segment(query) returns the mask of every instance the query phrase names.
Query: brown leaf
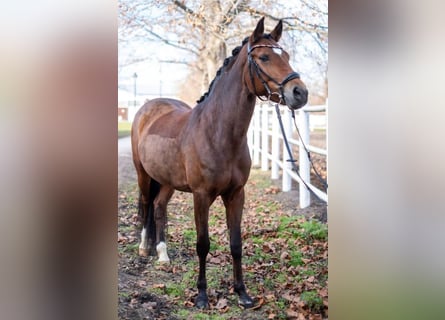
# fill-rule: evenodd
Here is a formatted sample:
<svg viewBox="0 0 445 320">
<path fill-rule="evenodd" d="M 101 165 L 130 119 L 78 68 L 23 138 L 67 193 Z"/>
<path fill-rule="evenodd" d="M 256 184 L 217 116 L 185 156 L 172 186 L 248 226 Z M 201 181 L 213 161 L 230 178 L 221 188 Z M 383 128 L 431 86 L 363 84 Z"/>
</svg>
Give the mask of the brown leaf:
<svg viewBox="0 0 445 320">
<path fill-rule="evenodd" d="M 143 280 L 140 280 L 136 283 L 141 287 L 145 287 L 147 284 L 147 282 Z"/>
<path fill-rule="evenodd" d="M 267 244 L 263 244 L 262 248 L 263 252 L 267 253 L 274 252 L 275 250 L 270 244 L 266 243 Z"/>
<path fill-rule="evenodd" d="M 223 309 L 227 307 L 228 303 L 227 299 L 223 298 L 222 298 L 220 299 L 219 299 L 216 305 L 216 309 Z"/>
<path fill-rule="evenodd" d="M 142 306 L 145 308 L 149 309 L 153 309 L 157 306 L 157 302 L 145 302 L 147 303 L 143 303 Z"/>
<path fill-rule="evenodd" d="M 328 297 L 328 292 L 327 288 L 323 288 L 318 291 L 318 292 L 321 297 Z"/>
<path fill-rule="evenodd" d="M 265 296 L 266 300 L 270 302 L 271 301 L 275 301 L 276 299 L 274 294 L 269 294 Z"/>
<path fill-rule="evenodd" d="M 219 264 L 221 263 L 221 259 L 217 257 L 213 257 L 209 259 L 209 263 L 215 264 Z"/>
<path fill-rule="evenodd" d="M 194 303 L 191 301 L 184 301 L 184 306 L 189 307 L 194 307 Z"/>
<path fill-rule="evenodd" d="M 287 311 L 286 309 L 287 318 L 290 319 L 298 319 L 299 313 L 296 311 L 289 309 Z"/>
<path fill-rule="evenodd" d="M 255 302 L 255 303 L 254 307 L 250 308 L 250 310 L 255 310 L 260 308 L 264 303 L 264 299 L 261 297 L 259 297 Z"/>
<path fill-rule="evenodd" d="M 288 256 L 289 258 L 289 253 L 285 251 L 283 251 L 280 256 L 280 260 L 283 260 L 287 258 Z"/>
<path fill-rule="evenodd" d="M 287 292 L 283 294 L 282 297 L 283 298 L 289 301 L 293 301 L 295 298 L 295 296 L 290 294 L 291 293 Z"/>
</svg>

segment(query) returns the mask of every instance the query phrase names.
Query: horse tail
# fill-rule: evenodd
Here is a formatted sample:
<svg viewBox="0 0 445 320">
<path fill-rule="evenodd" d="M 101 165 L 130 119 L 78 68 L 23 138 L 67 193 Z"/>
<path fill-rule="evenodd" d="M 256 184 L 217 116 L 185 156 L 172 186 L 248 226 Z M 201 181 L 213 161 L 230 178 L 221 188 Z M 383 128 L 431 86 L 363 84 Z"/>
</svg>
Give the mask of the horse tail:
<svg viewBox="0 0 445 320">
<path fill-rule="evenodd" d="M 161 184 L 152 178 L 150 181 L 150 189 L 148 198 L 148 202 L 146 205 L 146 211 L 145 209 L 147 216 L 147 220 L 145 220 L 145 226 L 147 230 L 148 234 L 148 238 L 152 240 L 153 246 L 156 242 L 156 229 L 155 214 L 154 201 L 159 193 L 161 189 Z"/>
<path fill-rule="evenodd" d="M 146 217 L 146 213 L 144 209 L 144 205 L 142 199 L 142 192 L 139 188 L 139 192 L 138 209 L 138 217 L 139 221 L 143 223 L 144 222 Z"/>
<path fill-rule="evenodd" d="M 144 203 L 143 198 L 143 194 L 141 190 L 140 188 L 139 190 L 138 213 L 139 220 L 143 222 L 143 224 L 146 220 L 146 218 L 150 219 L 154 219 L 154 200 L 159 193 L 161 185 L 155 180 L 151 178 L 149 185 L 150 185 L 149 190 L 148 198 L 144 199 L 146 200 Z"/>
</svg>

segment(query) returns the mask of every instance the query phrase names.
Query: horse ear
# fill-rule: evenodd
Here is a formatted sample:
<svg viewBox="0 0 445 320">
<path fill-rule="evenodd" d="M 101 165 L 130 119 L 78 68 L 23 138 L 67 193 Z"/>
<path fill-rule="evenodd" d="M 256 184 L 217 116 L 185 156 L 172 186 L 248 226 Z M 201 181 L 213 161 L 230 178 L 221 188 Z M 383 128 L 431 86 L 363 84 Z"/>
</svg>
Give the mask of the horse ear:
<svg viewBox="0 0 445 320">
<path fill-rule="evenodd" d="M 278 42 L 281 37 L 283 28 L 283 24 L 282 20 L 280 20 L 274 29 L 270 34 L 273 39 L 277 42 Z"/>
<path fill-rule="evenodd" d="M 255 29 L 250 38 L 251 42 L 251 43 L 255 43 L 257 41 L 263 36 L 264 32 L 264 17 L 262 17 L 259 21 Z"/>
</svg>

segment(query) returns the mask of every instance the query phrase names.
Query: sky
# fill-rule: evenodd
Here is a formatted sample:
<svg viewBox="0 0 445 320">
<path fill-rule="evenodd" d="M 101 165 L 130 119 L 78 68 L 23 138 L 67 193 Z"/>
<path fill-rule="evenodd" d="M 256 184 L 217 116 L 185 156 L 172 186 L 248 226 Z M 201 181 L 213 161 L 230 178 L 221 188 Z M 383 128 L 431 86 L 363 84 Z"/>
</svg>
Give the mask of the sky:
<svg viewBox="0 0 445 320">
<path fill-rule="evenodd" d="M 132 55 L 132 50 L 137 50 L 142 51 L 145 55 L 149 56 L 148 60 L 129 65 L 121 69 L 119 73 L 119 88 L 133 92 L 134 88 L 134 73 L 137 73 L 136 90 L 138 95 L 172 95 L 176 93 L 187 76 L 187 68 L 185 65 L 168 63 L 162 61 L 170 60 L 174 58 L 178 51 L 162 44 L 152 42 L 140 43 L 134 42 L 131 48 L 123 48 L 119 50 L 119 59 L 125 60 Z"/>
</svg>

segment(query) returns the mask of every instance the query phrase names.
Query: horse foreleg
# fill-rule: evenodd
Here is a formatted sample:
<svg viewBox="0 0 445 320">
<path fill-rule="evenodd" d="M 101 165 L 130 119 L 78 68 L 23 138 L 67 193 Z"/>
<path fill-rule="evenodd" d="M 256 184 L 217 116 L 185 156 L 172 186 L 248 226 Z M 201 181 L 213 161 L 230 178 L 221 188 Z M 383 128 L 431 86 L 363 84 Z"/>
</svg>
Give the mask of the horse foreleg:
<svg viewBox="0 0 445 320">
<path fill-rule="evenodd" d="M 165 235 L 165 230 L 167 222 L 167 210 L 166 212 L 168 202 L 174 193 L 174 189 L 168 186 L 161 186 L 159 193 L 154 201 L 154 215 L 156 226 L 156 250 L 158 254 L 158 262 L 169 262 L 170 260 L 167 253 L 167 249 Z"/>
<path fill-rule="evenodd" d="M 199 308 L 208 308 L 207 284 L 206 275 L 206 259 L 209 251 L 210 245 L 208 227 L 209 208 L 212 200 L 206 195 L 194 193 L 193 195 L 194 203 L 194 210 L 195 222 L 197 233 L 197 239 L 196 248 L 199 259 L 199 274 L 197 283 L 198 291 L 198 295 L 196 301 L 196 306 Z"/>
<path fill-rule="evenodd" d="M 251 308 L 254 304 L 252 298 L 247 294 L 245 285 L 243 280 L 242 267 L 242 250 L 241 227 L 241 221 L 244 202 L 244 188 L 241 188 L 232 193 L 222 197 L 226 208 L 226 212 L 227 224 L 229 229 L 230 239 L 230 246 L 233 263 L 234 285 L 234 290 L 239 296 L 239 304 L 246 308 Z"/>
</svg>

